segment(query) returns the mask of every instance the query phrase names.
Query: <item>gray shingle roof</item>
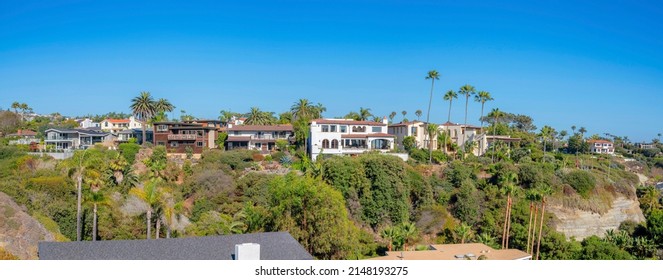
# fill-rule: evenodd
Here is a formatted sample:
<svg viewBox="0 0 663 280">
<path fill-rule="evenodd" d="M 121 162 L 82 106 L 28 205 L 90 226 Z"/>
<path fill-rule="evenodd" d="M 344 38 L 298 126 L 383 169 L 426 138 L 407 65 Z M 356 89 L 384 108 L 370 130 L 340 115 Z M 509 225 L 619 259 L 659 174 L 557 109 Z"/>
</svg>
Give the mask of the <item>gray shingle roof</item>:
<svg viewBox="0 0 663 280">
<path fill-rule="evenodd" d="M 279 232 L 275 233 L 262 233 L 205 237 L 141 240 L 127 240 L 71 242 L 39 242 L 39 259 L 44 260 L 234 260 L 235 244 L 252 243 L 260 244 L 260 250 L 261 260 L 313 260 L 312 256 L 287 232 Z"/>
</svg>

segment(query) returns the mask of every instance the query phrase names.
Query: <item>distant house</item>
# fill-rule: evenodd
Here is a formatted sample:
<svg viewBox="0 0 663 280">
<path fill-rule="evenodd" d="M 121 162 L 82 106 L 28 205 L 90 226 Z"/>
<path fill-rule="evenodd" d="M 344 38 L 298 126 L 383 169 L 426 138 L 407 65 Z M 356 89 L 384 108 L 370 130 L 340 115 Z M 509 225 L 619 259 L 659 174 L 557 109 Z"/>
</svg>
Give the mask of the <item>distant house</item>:
<svg viewBox="0 0 663 280">
<path fill-rule="evenodd" d="M 114 140 L 119 143 L 126 143 L 130 141 L 132 139 L 136 139 L 136 143 L 142 145 L 143 143 L 143 133 L 142 129 L 126 129 L 128 130 L 124 130 L 117 133 L 117 138 Z M 152 143 L 154 142 L 154 131 L 152 130 L 147 130 L 146 133 L 147 142 Z"/>
<path fill-rule="evenodd" d="M 405 137 L 415 137 L 415 142 L 416 148 L 423 148 L 427 149 L 429 146 L 429 138 L 427 134 L 427 125 L 425 122 L 417 121 L 410 122 L 405 122 L 394 124 L 388 126 L 388 133 L 395 136 L 395 143 L 397 148 L 404 151 L 403 141 Z M 436 135 L 432 140 L 433 141 L 432 146 L 433 149 L 437 149 L 438 145 Z"/>
<path fill-rule="evenodd" d="M 655 143 L 638 143 L 637 145 L 639 149 L 653 149 L 657 147 Z"/>
<path fill-rule="evenodd" d="M 101 130 L 115 134 L 116 134 L 124 130 L 131 129 L 142 128 L 142 124 L 138 121 L 132 116 L 128 119 L 106 119 L 101 122 Z"/>
<path fill-rule="evenodd" d="M 16 138 L 18 139 L 8 141 L 10 145 L 29 145 L 33 143 L 38 143 L 39 139 L 36 138 L 37 134 L 35 131 L 29 130 L 18 130 L 17 132 L 12 134 L 8 134 L 7 137 L 12 138 Z"/>
<path fill-rule="evenodd" d="M 614 150 L 614 145 L 611 141 L 605 140 L 590 140 L 586 141 L 589 143 L 590 148 L 590 152 L 600 154 L 605 154 L 614 155 L 615 149 Z"/>
<path fill-rule="evenodd" d="M 460 150 L 464 150 L 467 142 L 475 143 L 472 153 L 477 156 L 483 155 L 486 151 L 488 146 L 486 135 L 481 127 L 465 124 L 459 124 L 448 122 L 439 126 L 439 131 L 443 132 L 448 134 L 452 143 L 456 144 Z M 465 137 L 462 136 L 465 134 Z"/>
<path fill-rule="evenodd" d="M 346 119 L 320 119 L 312 120 L 310 124 L 310 136 L 308 142 L 308 147 L 312 160 L 316 160 L 319 155 L 355 155 L 370 151 L 377 151 L 385 153 L 394 149 L 394 144 L 395 136 L 388 133 L 388 122 L 385 117 L 382 122 L 362 121 L 358 121 Z"/>
<path fill-rule="evenodd" d="M 215 141 L 218 135 L 217 129 L 214 125 L 210 125 L 206 123 L 184 122 L 155 122 L 153 130 L 154 132 L 154 145 L 165 146 L 169 154 L 180 155 L 186 155 L 188 146 L 194 154 L 201 155 L 204 148 L 216 148 Z"/>
<path fill-rule="evenodd" d="M 63 150 L 86 149 L 98 143 L 103 143 L 109 139 L 109 134 L 104 132 L 80 129 L 59 129 L 53 128 L 45 130 L 45 137 L 44 142 L 46 146 L 53 145 L 58 150 Z"/>
<path fill-rule="evenodd" d="M 289 233 L 283 232 L 263 233 L 186 238 L 157 239 L 147 240 L 126 240 L 71 242 L 41 242 L 38 246 L 39 260 L 314 260 L 313 256 L 306 251 Z"/>
<path fill-rule="evenodd" d="M 258 150 L 264 153 L 276 150 L 276 140 L 282 140 L 291 141 L 294 134 L 293 125 L 237 125 L 229 124 L 224 130 L 228 133 L 228 137 L 226 141 L 226 146 L 228 150 L 239 149 L 243 149 Z"/>
<path fill-rule="evenodd" d="M 458 260 L 475 260 L 479 259 L 492 260 L 532 260 L 532 255 L 522 251 L 514 249 L 500 250 L 496 250 L 483 244 L 474 243 L 476 244 L 457 244 L 435 245 L 431 245 L 429 250 L 421 251 L 387 252 L 387 256 L 374 258 L 369 260 L 377 260 L 381 261 L 392 260 L 430 260 L 428 261 L 439 260 L 449 261 Z"/>
<path fill-rule="evenodd" d="M 80 120 L 78 121 L 80 129 L 81 128 L 87 129 L 90 128 L 95 128 L 99 129 L 101 128 L 101 124 L 92 120 L 88 118 L 84 118 L 86 119 Z"/>
</svg>

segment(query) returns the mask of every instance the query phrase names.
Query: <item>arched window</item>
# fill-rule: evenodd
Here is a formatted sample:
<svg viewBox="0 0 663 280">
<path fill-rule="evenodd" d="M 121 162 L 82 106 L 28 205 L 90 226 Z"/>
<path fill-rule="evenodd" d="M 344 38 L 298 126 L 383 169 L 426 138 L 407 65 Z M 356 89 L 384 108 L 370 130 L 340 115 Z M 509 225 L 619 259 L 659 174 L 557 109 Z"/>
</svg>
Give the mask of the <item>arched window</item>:
<svg viewBox="0 0 663 280">
<path fill-rule="evenodd" d="M 339 141 L 335 139 L 333 140 L 332 140 L 331 144 L 331 148 L 334 149 L 338 149 L 339 142 L 337 142 Z"/>
<path fill-rule="evenodd" d="M 325 139 L 322 142 L 322 148 L 325 149 L 329 149 L 329 140 Z"/>
</svg>

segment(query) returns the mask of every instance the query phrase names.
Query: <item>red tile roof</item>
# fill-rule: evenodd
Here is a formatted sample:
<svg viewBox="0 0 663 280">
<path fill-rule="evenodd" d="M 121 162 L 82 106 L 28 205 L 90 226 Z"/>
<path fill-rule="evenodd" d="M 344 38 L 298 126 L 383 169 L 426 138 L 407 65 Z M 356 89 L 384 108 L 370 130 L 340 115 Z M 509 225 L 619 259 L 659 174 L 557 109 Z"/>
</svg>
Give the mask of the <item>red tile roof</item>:
<svg viewBox="0 0 663 280">
<path fill-rule="evenodd" d="M 370 134 L 347 134 L 341 135 L 341 138 L 366 138 L 385 137 L 394 138 L 395 136 L 390 134 L 382 133 L 374 133 Z"/>
<path fill-rule="evenodd" d="M 128 123 L 131 121 L 128 119 L 108 119 L 104 120 L 112 123 Z"/>
<path fill-rule="evenodd" d="M 7 135 L 10 136 L 35 136 L 38 134 L 34 131 L 30 130 L 19 130 L 15 133 Z"/>
<path fill-rule="evenodd" d="M 586 142 L 591 143 L 599 143 L 612 144 L 612 142 L 607 140 L 603 140 L 599 139 L 601 140 L 589 140 Z"/>
<path fill-rule="evenodd" d="M 395 124 L 389 125 L 389 127 L 398 127 L 411 125 L 416 124 L 425 124 L 425 122 L 419 121 L 411 121 L 409 122 L 403 122 Z"/>
<path fill-rule="evenodd" d="M 380 122 L 366 121 L 359 121 L 343 119 L 316 119 L 311 121 L 311 122 L 315 122 L 318 124 L 333 124 L 354 125 L 361 125 L 380 126 L 386 126 L 386 124 Z"/>
</svg>

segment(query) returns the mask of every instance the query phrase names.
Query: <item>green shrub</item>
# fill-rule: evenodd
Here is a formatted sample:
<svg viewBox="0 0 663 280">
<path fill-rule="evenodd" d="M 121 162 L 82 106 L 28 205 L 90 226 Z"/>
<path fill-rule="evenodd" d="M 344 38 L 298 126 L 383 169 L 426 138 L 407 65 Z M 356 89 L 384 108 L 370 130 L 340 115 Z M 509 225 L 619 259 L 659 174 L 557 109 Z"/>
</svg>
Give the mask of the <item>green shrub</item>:
<svg viewBox="0 0 663 280">
<path fill-rule="evenodd" d="M 596 181 L 592 174 L 585 171 L 579 170 L 574 170 L 567 174 L 563 178 L 563 182 L 569 185 L 575 189 L 580 195 L 586 198 L 588 197 L 590 193 L 595 187 Z"/>
<path fill-rule="evenodd" d="M 131 166 L 134 162 L 136 157 L 136 155 L 139 151 L 141 147 L 141 146 L 135 143 L 121 143 L 123 144 L 119 144 L 118 148 L 120 151 L 122 155 L 127 161 Z"/>
</svg>

